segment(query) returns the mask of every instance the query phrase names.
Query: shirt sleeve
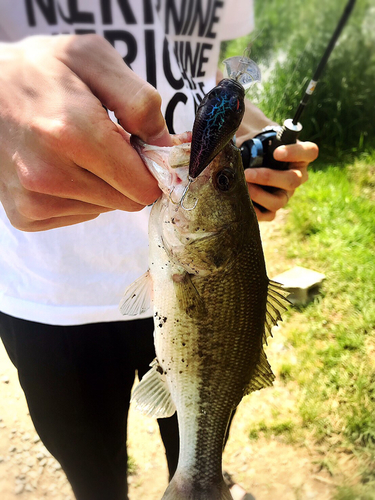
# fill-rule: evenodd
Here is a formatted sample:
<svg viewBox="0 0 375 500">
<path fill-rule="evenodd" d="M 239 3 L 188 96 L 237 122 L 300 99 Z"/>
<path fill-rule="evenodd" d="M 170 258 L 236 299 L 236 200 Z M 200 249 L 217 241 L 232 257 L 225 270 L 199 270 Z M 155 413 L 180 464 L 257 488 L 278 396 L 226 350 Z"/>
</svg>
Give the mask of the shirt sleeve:
<svg viewBox="0 0 375 500">
<path fill-rule="evenodd" d="M 224 18 L 220 35 L 222 41 L 235 39 L 249 34 L 254 28 L 254 11 L 253 0 L 228 0 L 225 5 Z"/>
</svg>

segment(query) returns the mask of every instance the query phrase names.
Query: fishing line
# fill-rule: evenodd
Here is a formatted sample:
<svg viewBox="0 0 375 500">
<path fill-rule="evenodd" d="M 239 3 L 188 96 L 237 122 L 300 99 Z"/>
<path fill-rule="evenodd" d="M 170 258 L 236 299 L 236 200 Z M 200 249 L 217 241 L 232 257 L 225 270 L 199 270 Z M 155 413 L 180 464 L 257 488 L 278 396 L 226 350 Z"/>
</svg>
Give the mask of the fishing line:
<svg viewBox="0 0 375 500">
<path fill-rule="evenodd" d="M 241 147 L 241 152 L 244 168 L 249 168 L 266 167 L 278 170 L 288 170 L 288 163 L 275 160 L 273 154 L 274 150 L 281 145 L 295 144 L 302 129 L 302 125 L 299 121 L 302 113 L 315 90 L 323 70 L 338 39 L 340 34 L 348 20 L 355 4 L 356 0 L 349 0 L 346 5 L 341 17 L 320 61 L 314 73 L 312 78 L 309 82 L 293 118 L 286 119 L 281 127 L 267 127 L 259 134 L 252 139 L 245 141 Z M 306 46 L 293 72 L 295 72 L 307 47 Z M 270 188 L 262 187 L 266 190 Z"/>
<path fill-rule="evenodd" d="M 302 59 L 302 58 L 306 52 L 307 48 L 310 43 L 310 40 L 308 40 L 294 68 L 290 78 L 289 79 L 285 87 L 284 92 L 277 105 L 274 112 L 274 116 L 277 116 L 277 112 L 279 108 L 281 103 L 284 99 L 290 87 L 296 71 L 299 66 Z M 301 86 L 303 85 L 306 80 L 305 78 Z"/>
</svg>

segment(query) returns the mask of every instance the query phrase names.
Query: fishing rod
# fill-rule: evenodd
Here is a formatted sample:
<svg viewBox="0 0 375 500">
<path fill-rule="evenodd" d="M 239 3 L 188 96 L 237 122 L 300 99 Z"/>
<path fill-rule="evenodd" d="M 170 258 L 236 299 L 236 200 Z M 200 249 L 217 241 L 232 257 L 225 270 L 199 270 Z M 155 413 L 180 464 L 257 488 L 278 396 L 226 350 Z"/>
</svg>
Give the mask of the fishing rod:
<svg viewBox="0 0 375 500">
<path fill-rule="evenodd" d="M 334 32 L 330 40 L 314 74 L 307 87 L 293 118 L 285 120 L 283 126 L 278 128 L 268 127 L 263 131 L 252 139 L 244 142 L 241 147 L 241 152 L 244 168 L 249 168 L 266 167 L 278 170 L 288 170 L 288 163 L 275 160 L 273 156 L 274 149 L 282 145 L 295 144 L 302 129 L 302 125 L 299 121 L 302 114 L 311 96 L 314 92 L 322 72 L 339 37 L 354 7 L 356 0 L 349 0 Z"/>
</svg>

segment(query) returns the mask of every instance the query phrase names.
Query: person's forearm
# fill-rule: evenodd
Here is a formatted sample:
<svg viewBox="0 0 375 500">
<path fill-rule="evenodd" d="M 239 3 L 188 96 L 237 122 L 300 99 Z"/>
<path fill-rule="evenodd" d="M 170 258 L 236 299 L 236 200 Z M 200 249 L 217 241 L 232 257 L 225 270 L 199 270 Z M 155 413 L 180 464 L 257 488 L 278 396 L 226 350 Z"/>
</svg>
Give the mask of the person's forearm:
<svg viewBox="0 0 375 500">
<path fill-rule="evenodd" d="M 274 122 L 267 117 L 261 110 L 247 99 L 245 99 L 245 113 L 243 119 L 239 128 L 236 134 L 236 145 L 239 146 L 245 141 L 252 138 L 263 130 L 267 126 L 280 126 L 275 122 Z"/>
</svg>

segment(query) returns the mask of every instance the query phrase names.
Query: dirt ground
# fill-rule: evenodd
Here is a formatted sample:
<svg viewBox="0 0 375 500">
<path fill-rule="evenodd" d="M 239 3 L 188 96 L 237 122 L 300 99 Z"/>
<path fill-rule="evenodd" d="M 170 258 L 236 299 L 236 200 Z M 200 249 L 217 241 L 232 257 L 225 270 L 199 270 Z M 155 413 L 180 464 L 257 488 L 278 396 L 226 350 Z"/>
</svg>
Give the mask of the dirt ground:
<svg viewBox="0 0 375 500">
<path fill-rule="evenodd" d="M 323 470 L 319 470 L 318 462 L 322 459 L 321 452 L 308 444 L 303 447 L 288 445 L 275 437 L 250 441 L 248 435 L 249 415 L 293 405 L 294 399 L 293 391 L 276 381 L 274 388 L 265 389 L 245 398 L 239 408 L 232 425 L 230 438 L 224 454 L 224 469 L 249 492 L 248 500 L 327 500 L 332 499 L 336 484 L 340 484 L 340 478 L 333 477 Z M 10 362 L 0 341 L 0 500 L 38 500 L 43 499 L 74 500 L 74 496 L 60 466 L 48 452 L 39 439 L 31 422 L 23 393 L 19 385 L 16 370 Z M 167 475 L 163 447 L 160 439 L 156 422 L 131 410 L 129 424 L 129 451 L 136 465 L 136 473 L 129 478 L 131 500 L 159 500 L 167 485 Z M 272 367 L 285 349 L 281 335 L 271 342 L 267 351 Z M 281 218 L 276 223 L 261 229 L 264 241 L 274 236 Z M 274 270 L 274 274 L 279 273 L 276 254 Z"/>
</svg>

